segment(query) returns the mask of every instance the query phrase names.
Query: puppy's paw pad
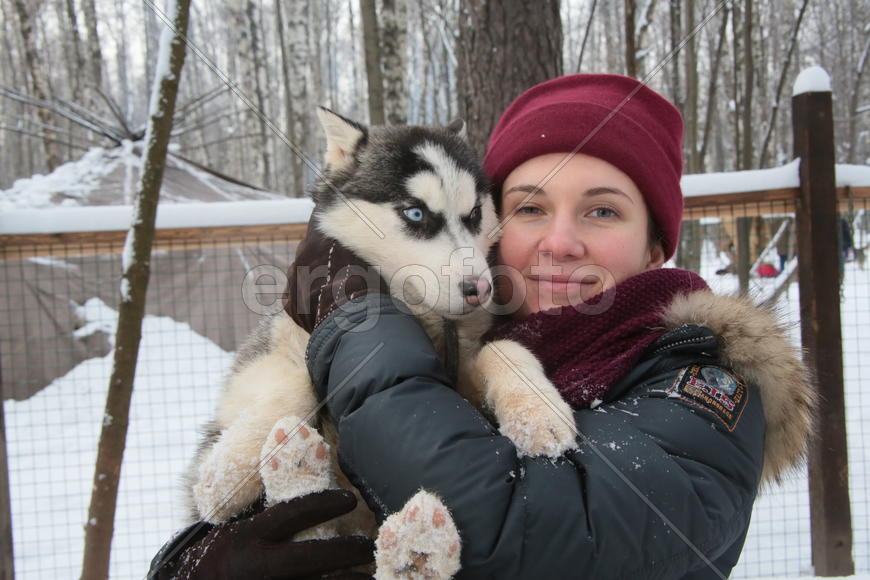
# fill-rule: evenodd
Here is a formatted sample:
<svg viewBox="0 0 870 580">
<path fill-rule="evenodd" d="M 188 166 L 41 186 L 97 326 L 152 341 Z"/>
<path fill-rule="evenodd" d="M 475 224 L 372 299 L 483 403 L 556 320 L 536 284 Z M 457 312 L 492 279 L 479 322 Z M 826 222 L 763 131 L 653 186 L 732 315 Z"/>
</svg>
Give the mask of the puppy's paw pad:
<svg viewBox="0 0 870 580">
<path fill-rule="evenodd" d="M 281 419 L 274 425 L 261 450 L 262 477 L 265 488 L 267 505 L 273 505 L 278 502 L 327 489 L 334 486 L 328 445 L 317 431 L 305 425 L 302 420 L 296 417 L 286 417 Z"/>
<path fill-rule="evenodd" d="M 400 511 L 388 517 L 382 525 L 376 543 L 377 580 L 398 579 L 431 580 L 450 578 L 459 571 L 460 538 L 449 512 L 438 497 L 425 491 L 420 491 L 412 497 Z"/>
</svg>

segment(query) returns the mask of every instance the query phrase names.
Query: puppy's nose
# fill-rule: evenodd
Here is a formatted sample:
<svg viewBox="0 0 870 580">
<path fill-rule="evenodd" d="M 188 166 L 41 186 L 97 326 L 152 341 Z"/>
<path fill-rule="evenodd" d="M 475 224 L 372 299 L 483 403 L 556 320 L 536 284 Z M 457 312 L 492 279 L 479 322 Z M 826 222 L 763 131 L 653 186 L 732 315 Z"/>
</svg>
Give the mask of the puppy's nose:
<svg viewBox="0 0 870 580">
<path fill-rule="evenodd" d="M 473 305 L 478 305 L 487 299 L 491 292 L 491 285 L 485 278 L 474 278 L 461 283 L 461 289 L 467 303 Z"/>
</svg>

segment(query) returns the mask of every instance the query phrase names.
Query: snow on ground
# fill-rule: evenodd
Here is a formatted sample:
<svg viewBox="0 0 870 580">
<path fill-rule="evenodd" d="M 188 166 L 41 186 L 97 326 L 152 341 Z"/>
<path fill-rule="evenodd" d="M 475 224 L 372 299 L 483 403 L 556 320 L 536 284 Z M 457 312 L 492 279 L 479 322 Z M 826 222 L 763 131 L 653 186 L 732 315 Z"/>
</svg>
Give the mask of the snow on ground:
<svg viewBox="0 0 870 580">
<path fill-rule="evenodd" d="M 146 317 L 121 486 L 112 561 L 112 578 L 143 578 L 151 557 L 183 522 L 178 480 L 197 443 L 196 427 L 210 417 L 221 379 L 232 357 L 184 325 L 166 318 Z M 20 578 L 72 578 L 80 571 L 85 522 L 97 444 L 112 357 L 111 351 L 106 357 L 85 361 L 26 402 L 7 401 L 5 406 L 12 492 L 16 569 Z M 852 508 L 855 568 L 865 574 L 853 578 L 870 580 L 870 499 L 867 486 L 870 465 L 870 403 L 860 391 L 870 378 L 870 367 L 860 360 L 859 348 L 870 340 L 870 275 L 850 262 L 846 269 L 843 310 Z M 731 577 L 738 578 L 806 578 L 811 576 L 807 478 L 802 471 L 759 497 L 741 561 Z M 91 299 L 79 312 L 85 323 L 76 333 L 113 330 L 118 315 L 99 300 Z M 736 290 L 736 276 L 717 276 L 713 271 L 722 266 L 711 243 L 705 246 L 702 274 L 718 293 Z M 779 304 L 792 324 L 793 340 L 799 340 L 797 289 L 794 285 Z M 764 295 L 777 280 L 753 279 L 753 292 Z"/>
<path fill-rule="evenodd" d="M 856 262 L 846 262 L 841 309 L 846 390 L 846 410 L 853 532 L 853 556 L 857 571 L 870 572 L 870 439 L 870 397 L 867 393 L 867 386 L 870 382 L 870 362 L 862 361 L 861 354 L 870 340 L 870 271 L 862 270 Z M 810 536 L 808 482 L 805 470 L 800 470 L 778 486 L 762 491 L 755 504 L 752 522 L 741 559 L 733 573 L 732 578 L 803 576 L 812 574 Z M 728 264 L 716 252 L 711 243 L 707 242 L 704 249 L 702 275 L 716 293 L 735 293 L 738 288 L 737 275 L 716 276 L 715 270 Z M 779 312 L 789 322 L 793 343 L 800 345 L 799 294 L 797 284 L 792 284 L 778 303 Z M 768 279 L 752 278 L 749 293 L 754 296 L 767 296 L 784 279 L 780 277 Z"/>
<path fill-rule="evenodd" d="M 230 355 L 186 326 L 163 317 L 145 317 L 118 503 L 111 566 L 112 578 L 144 578 L 150 558 L 183 522 L 178 479 L 194 451 L 198 437 L 196 428 L 211 416 L 220 378 L 232 360 Z M 81 566 L 84 532 L 97 447 L 104 407 L 114 350 L 104 357 L 86 360 L 27 401 L 6 401 L 5 406 L 11 485 L 16 575 L 21 578 L 77 578 Z M 81 309 L 87 324 L 78 330 L 79 334 L 116 327 L 117 313 L 97 299 L 91 299 Z"/>
</svg>

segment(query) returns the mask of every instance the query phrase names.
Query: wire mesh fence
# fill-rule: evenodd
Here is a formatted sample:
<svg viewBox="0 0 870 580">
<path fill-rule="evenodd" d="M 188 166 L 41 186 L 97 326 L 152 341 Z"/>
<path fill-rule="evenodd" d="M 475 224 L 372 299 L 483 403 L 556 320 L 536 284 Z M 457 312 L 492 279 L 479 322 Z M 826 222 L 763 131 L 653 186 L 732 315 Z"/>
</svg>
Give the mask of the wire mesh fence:
<svg viewBox="0 0 870 580">
<path fill-rule="evenodd" d="M 117 245 L 78 237 L 72 243 L 4 246 L 0 295 L 0 366 L 3 381 L 16 573 L 23 578 L 66 578 L 79 572 L 98 435 L 101 425 L 109 376 L 121 270 Z M 119 578 L 144 577 L 151 557 L 185 520 L 180 479 L 198 442 L 197 428 L 211 416 L 232 353 L 265 312 L 273 311 L 298 235 L 240 228 L 231 239 L 165 239 L 155 252 L 120 489 L 110 575 Z M 775 199 L 756 202 L 689 204 L 677 265 L 697 270 L 718 293 L 746 291 L 757 301 L 774 304 L 789 325 L 795 343 L 801 342 L 792 200 Z M 867 482 L 870 435 L 870 401 L 861 388 L 869 383 L 870 275 L 864 260 L 870 234 L 870 209 L 862 198 L 843 210 L 842 277 L 841 288 L 854 555 L 857 571 L 870 571 L 870 486 Z M 743 555 L 732 577 L 785 576 L 811 572 L 809 497 L 803 468 L 759 496 Z"/>
<path fill-rule="evenodd" d="M 44 246 L 39 257 L 29 248 L 5 248 L 0 296 L 0 362 L 2 366 L 16 573 L 21 578 L 75 577 L 81 565 L 84 531 L 97 446 L 103 415 L 110 372 L 121 272 L 120 255 L 109 245 L 81 243 L 74 246 Z M 179 480 L 198 442 L 197 427 L 211 417 L 222 378 L 231 361 L 233 350 L 257 322 L 257 303 L 241 295 L 246 273 L 263 263 L 286 270 L 296 242 L 286 235 L 241 237 L 231 244 L 185 240 L 165 243 L 153 255 L 150 284 L 119 495 L 111 564 L 112 578 L 144 578 L 149 560 L 185 519 Z"/>
</svg>

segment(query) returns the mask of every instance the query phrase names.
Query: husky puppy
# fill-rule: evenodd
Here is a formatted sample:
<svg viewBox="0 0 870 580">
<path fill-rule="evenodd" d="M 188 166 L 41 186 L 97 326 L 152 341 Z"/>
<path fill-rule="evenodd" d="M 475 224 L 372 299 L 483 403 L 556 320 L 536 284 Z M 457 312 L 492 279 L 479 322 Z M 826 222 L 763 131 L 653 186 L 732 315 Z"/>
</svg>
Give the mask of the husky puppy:
<svg viewBox="0 0 870 580">
<path fill-rule="evenodd" d="M 482 348 L 480 339 L 492 321 L 487 311 L 493 282 L 486 258 L 497 236 L 492 235 L 498 223 L 490 188 L 464 135 L 464 125 L 460 120 L 447 127 L 365 127 L 323 108 L 317 112 L 327 139 L 324 176 L 313 190 L 322 232 L 345 245 L 370 264 L 379 266 L 392 294 L 406 301 L 425 329 L 439 353 L 446 352 L 445 319 L 455 323 L 459 354 L 457 391 L 496 421 L 502 434 L 512 438 L 520 454 L 558 456 L 574 445 L 573 415 L 532 354 L 517 343 L 501 340 Z M 358 493 L 337 466 L 335 425 L 318 408 L 304 359 L 309 336 L 284 311 L 265 319 L 240 350 L 225 382 L 214 420 L 188 474 L 195 518 L 222 522 L 242 511 L 265 493 L 267 505 L 338 485 Z M 376 530 L 374 517 L 363 501 L 347 516 L 308 533 L 308 537 L 361 532 L 377 538 L 377 578 L 449 578 L 459 570 L 460 539 L 447 509 L 436 495 L 421 490 Z"/>
</svg>

